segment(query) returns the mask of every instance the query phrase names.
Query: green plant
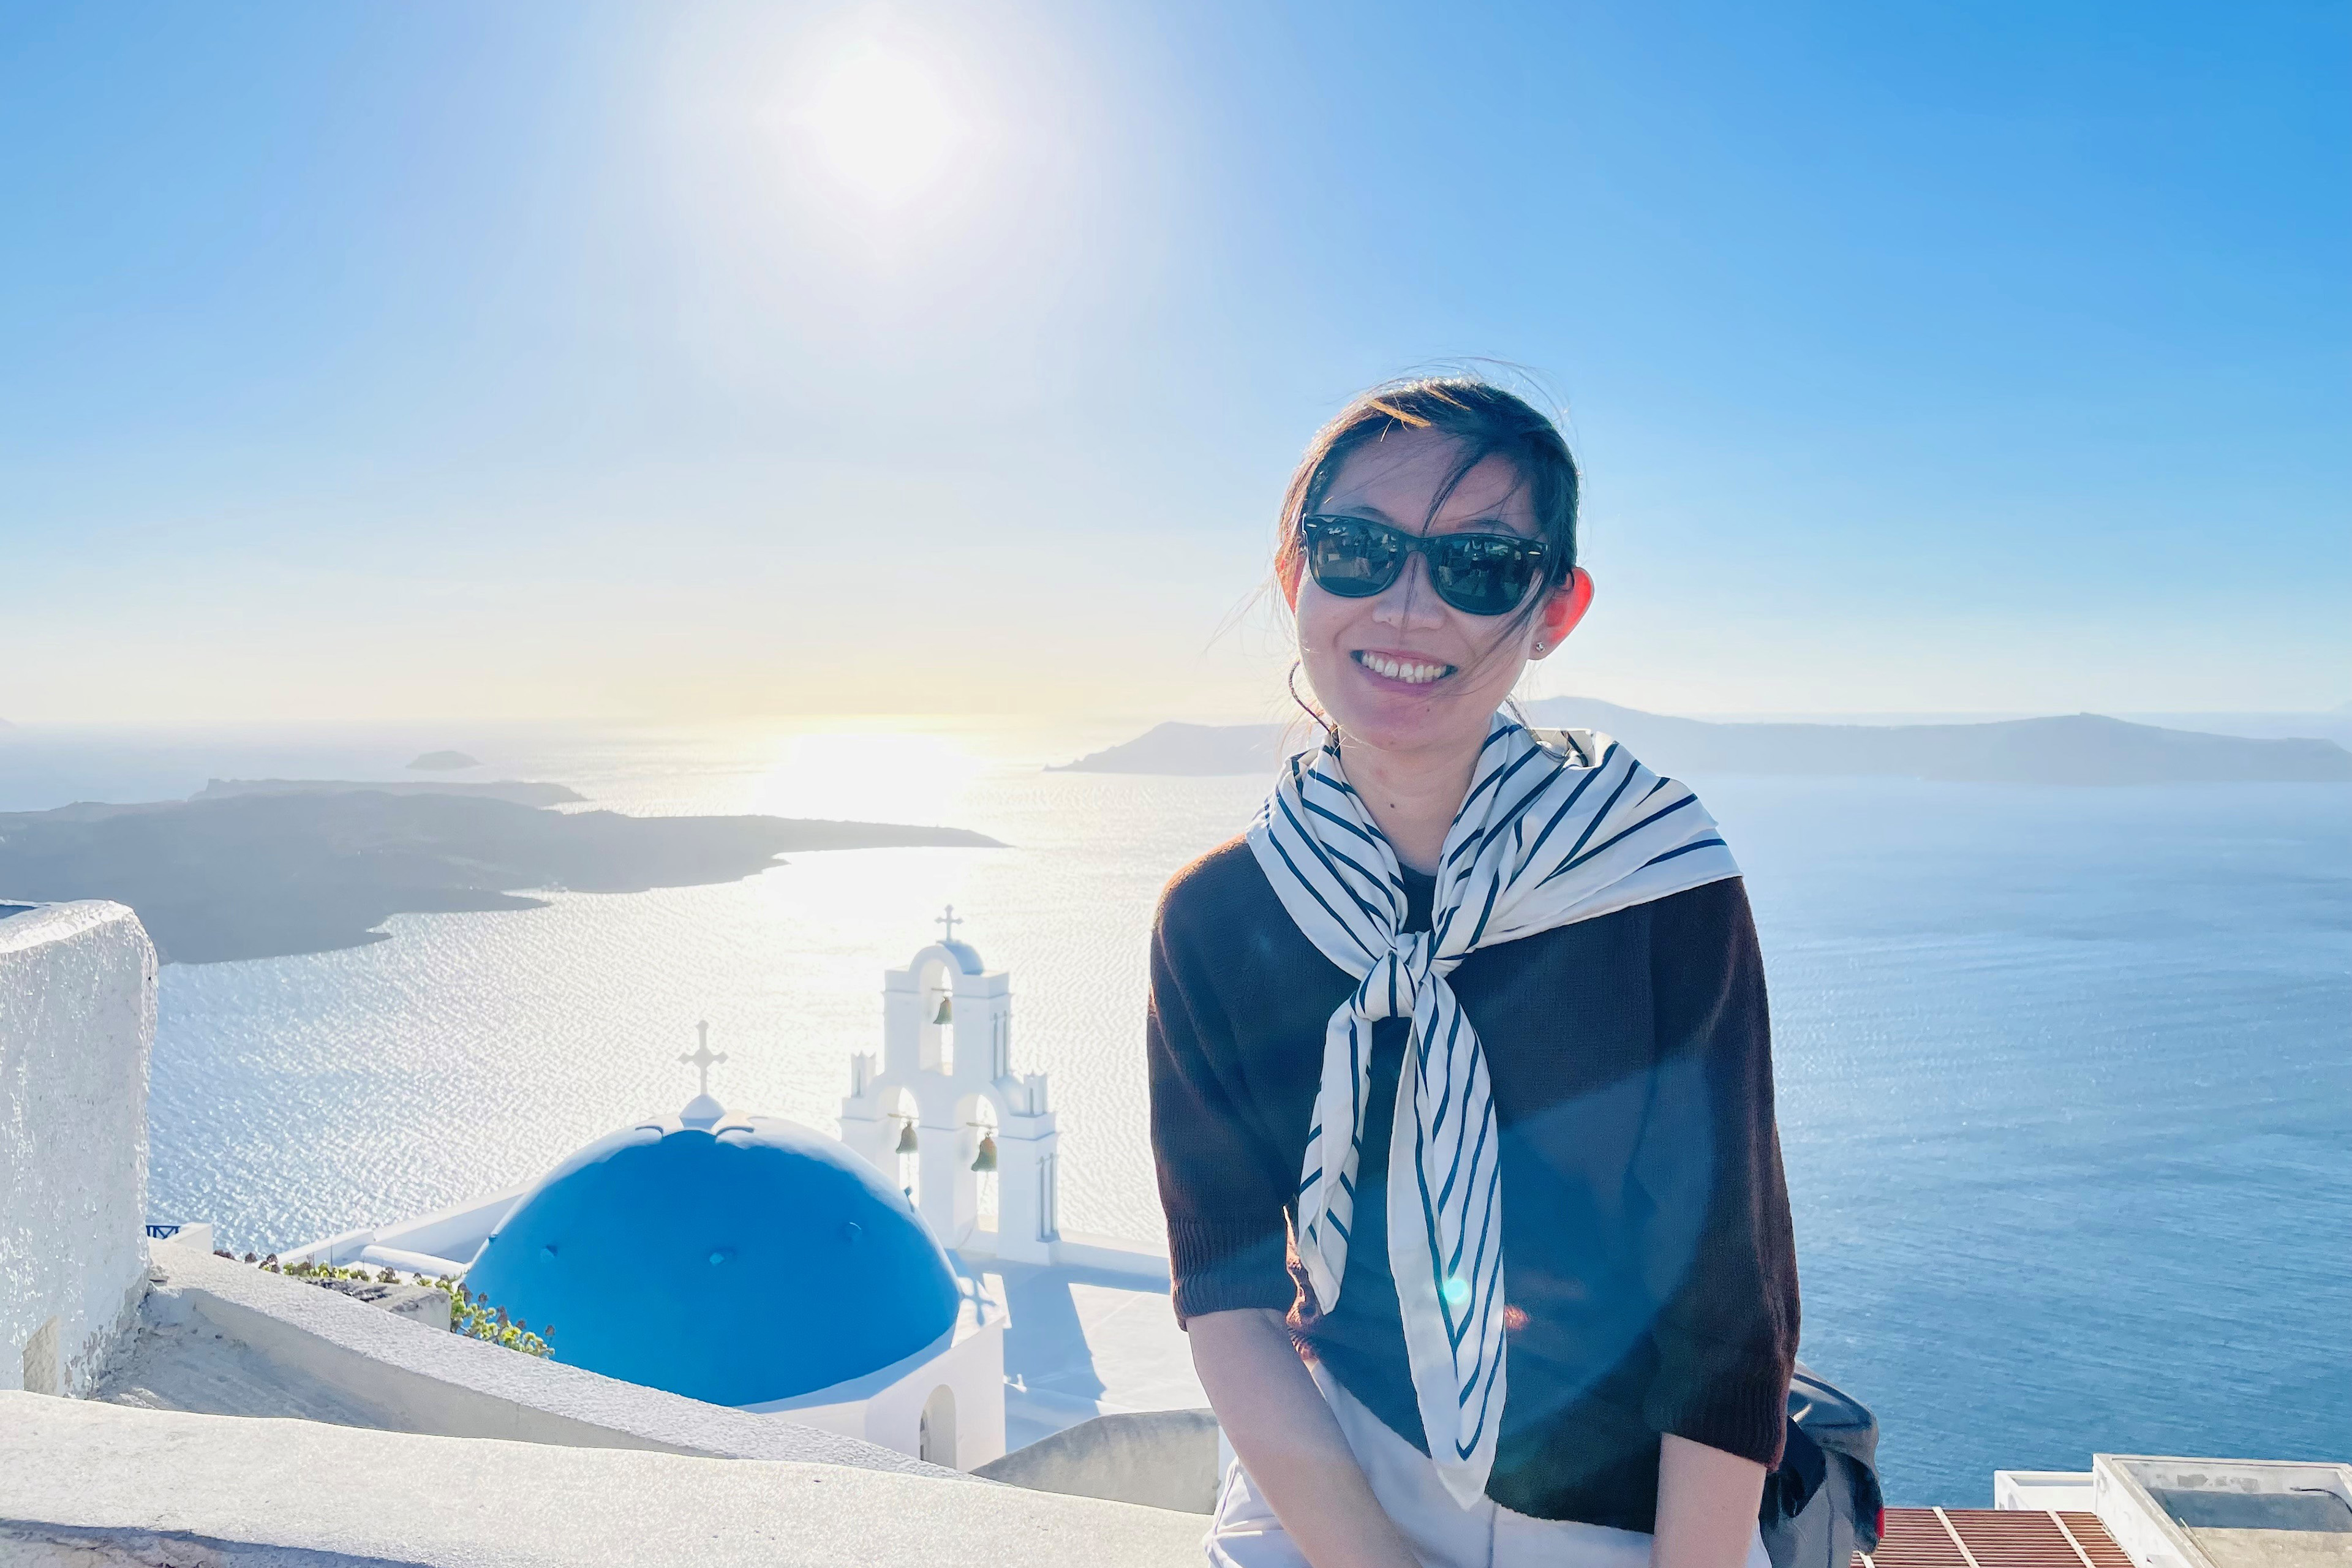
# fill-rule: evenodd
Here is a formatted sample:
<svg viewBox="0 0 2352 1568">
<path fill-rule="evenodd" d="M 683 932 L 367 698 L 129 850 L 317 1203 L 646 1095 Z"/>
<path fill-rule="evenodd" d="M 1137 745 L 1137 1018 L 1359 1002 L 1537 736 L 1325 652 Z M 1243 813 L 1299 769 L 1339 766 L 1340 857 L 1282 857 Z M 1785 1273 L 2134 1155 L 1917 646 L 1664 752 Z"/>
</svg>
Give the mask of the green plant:
<svg viewBox="0 0 2352 1568">
<path fill-rule="evenodd" d="M 302 1262 L 280 1267 L 275 1269 L 289 1278 L 302 1279 L 316 1283 L 336 1280 L 383 1283 L 397 1283 L 399 1279 L 393 1270 L 385 1269 L 379 1274 L 363 1268 Z"/>
<path fill-rule="evenodd" d="M 526 1323 L 511 1320 L 503 1309 L 495 1307 L 480 1293 L 469 1292 L 459 1280 L 447 1277 L 428 1278 L 418 1276 L 415 1282 L 441 1291 L 451 1298 L 450 1331 L 541 1358 L 551 1356 L 551 1325 L 531 1331 Z M 365 1268 L 306 1262 L 280 1266 L 273 1253 L 268 1259 L 245 1258 L 269 1271 L 322 1285 L 337 1280 L 385 1284 L 401 1283 L 401 1275 L 389 1267 L 375 1271 Z"/>
<path fill-rule="evenodd" d="M 420 1281 L 452 1296 L 451 1331 L 542 1358 L 551 1356 L 551 1324 L 533 1332 L 523 1321 L 510 1320 L 504 1309 L 491 1305 L 485 1295 L 468 1291 L 460 1281 L 445 1277 Z"/>
</svg>

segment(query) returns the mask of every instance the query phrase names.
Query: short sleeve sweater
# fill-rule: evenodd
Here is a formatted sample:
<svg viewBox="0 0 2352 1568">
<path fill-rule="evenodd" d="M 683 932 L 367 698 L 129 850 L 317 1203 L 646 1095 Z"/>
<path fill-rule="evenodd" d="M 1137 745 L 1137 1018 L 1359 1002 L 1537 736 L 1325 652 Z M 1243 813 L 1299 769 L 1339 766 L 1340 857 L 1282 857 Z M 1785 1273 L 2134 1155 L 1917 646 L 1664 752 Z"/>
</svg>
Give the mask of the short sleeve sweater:
<svg viewBox="0 0 2352 1568">
<path fill-rule="evenodd" d="M 1654 1528 L 1660 1434 L 1670 1433 L 1770 1466 L 1778 1463 L 1800 1321 L 1789 1206 L 1775 1126 L 1763 970 L 1742 882 L 1732 879 L 1471 953 L 1449 980 L 1486 1047 L 1500 1142 L 1508 1384 L 1489 1498 L 1523 1514 L 1647 1531 Z M 1301 934 L 1239 838 L 1192 864 L 1168 885 L 1154 924 L 1148 1031 L 1152 1133 L 1179 1320 L 1241 1307 L 1286 1310 L 1297 1345 L 1393 1429 L 1426 1452 L 1387 1257 L 1385 1204 L 1360 1202 L 1339 1302 L 1324 1310 L 1290 1247 L 1297 1191 L 1328 1018 L 1355 984 Z M 1358 1192 L 1385 1194 L 1389 1138 L 1408 1024 L 1377 1024 Z M 1411 930 L 1427 929 L 1433 882 L 1407 873 Z"/>
</svg>

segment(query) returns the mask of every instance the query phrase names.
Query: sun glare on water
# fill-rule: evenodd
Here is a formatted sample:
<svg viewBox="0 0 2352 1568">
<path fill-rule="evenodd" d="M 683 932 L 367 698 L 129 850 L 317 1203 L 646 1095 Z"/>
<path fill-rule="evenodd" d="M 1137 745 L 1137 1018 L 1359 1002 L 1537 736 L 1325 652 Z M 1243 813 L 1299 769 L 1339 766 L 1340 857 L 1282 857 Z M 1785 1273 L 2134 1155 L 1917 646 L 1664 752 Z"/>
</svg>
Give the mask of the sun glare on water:
<svg viewBox="0 0 2352 1568">
<path fill-rule="evenodd" d="M 822 162 L 843 183 L 878 205 L 897 205 L 919 194 L 946 173 L 970 134 L 940 76 L 922 61 L 875 40 L 849 42 L 823 71 L 794 117 Z"/>
<path fill-rule="evenodd" d="M 786 816 L 961 826 L 956 813 L 984 764 L 959 737 L 946 734 L 900 731 L 886 722 L 878 725 L 846 724 L 779 738 L 764 778 L 757 788 L 750 809 Z"/>
</svg>

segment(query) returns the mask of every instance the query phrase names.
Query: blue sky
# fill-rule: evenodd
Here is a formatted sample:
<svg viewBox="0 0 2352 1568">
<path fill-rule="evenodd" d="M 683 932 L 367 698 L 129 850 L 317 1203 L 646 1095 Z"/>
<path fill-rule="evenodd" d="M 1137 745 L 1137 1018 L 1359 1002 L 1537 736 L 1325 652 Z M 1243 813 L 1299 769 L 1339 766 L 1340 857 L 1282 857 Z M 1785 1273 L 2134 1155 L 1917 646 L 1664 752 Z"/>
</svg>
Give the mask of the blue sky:
<svg viewBox="0 0 2352 1568">
<path fill-rule="evenodd" d="M 469 5 L 71 7 L 0 0 L 0 605 L 15 656 L 0 667 L 0 715 L 21 720 L 714 716 L 937 710 L 1244 717 L 1274 710 L 1287 657 L 1254 593 L 1287 466 L 1316 424 L 1363 382 L 1469 355 L 1523 364 L 1563 401 L 1587 477 L 1593 616 L 1538 688 L 1688 712 L 2299 709 L 2352 700 L 2352 7 L 2331 5 Z M 936 131 L 912 174 L 856 140 L 908 119 Z M 872 120 L 876 79 L 904 112 Z"/>
</svg>

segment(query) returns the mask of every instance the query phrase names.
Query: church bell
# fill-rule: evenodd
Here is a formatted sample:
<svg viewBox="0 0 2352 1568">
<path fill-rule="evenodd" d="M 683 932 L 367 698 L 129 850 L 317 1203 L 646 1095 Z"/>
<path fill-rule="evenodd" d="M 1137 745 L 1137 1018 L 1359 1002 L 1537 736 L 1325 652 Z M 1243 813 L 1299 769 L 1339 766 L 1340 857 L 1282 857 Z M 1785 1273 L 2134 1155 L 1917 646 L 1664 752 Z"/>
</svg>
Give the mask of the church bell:
<svg viewBox="0 0 2352 1568">
<path fill-rule="evenodd" d="M 896 1152 L 900 1154 L 911 1154 L 918 1151 L 918 1137 L 913 1120 L 909 1118 L 902 1121 L 901 1131 L 897 1143 Z"/>
<path fill-rule="evenodd" d="M 994 1173 L 998 1168 L 997 1146 L 992 1134 L 984 1134 L 980 1141 L 975 1157 L 970 1168 L 973 1173 Z"/>
<path fill-rule="evenodd" d="M 946 1026 L 951 1022 L 951 996 L 942 994 L 933 1024 L 939 1026 Z"/>
</svg>

